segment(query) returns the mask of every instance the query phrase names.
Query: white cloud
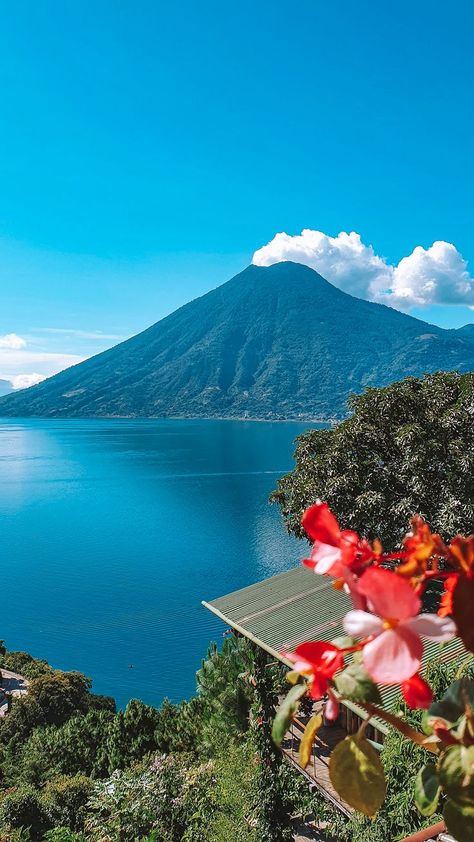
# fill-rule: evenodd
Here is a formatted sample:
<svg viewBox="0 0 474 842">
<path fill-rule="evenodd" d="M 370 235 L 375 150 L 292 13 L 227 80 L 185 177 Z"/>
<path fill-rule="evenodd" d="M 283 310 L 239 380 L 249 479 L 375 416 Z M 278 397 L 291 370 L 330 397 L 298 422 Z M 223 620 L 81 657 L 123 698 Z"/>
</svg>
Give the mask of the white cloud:
<svg viewBox="0 0 474 842">
<path fill-rule="evenodd" d="M 35 332 L 49 335 L 41 337 L 28 334 L 25 338 L 15 333 L 0 335 L 0 380 L 8 380 L 15 389 L 27 388 L 71 366 L 81 362 L 90 355 L 87 348 L 85 354 L 67 353 L 61 351 L 61 344 L 69 338 L 80 340 L 82 344 L 72 343 L 72 350 L 84 348 L 81 340 L 93 340 L 97 342 L 122 339 L 125 337 L 114 334 L 106 334 L 99 331 L 80 330 L 72 328 L 37 328 Z M 100 349 L 94 348 L 91 353 Z"/>
<path fill-rule="evenodd" d="M 466 261 L 453 244 L 437 240 L 430 248 L 416 247 L 411 255 L 402 259 L 393 271 L 392 291 L 388 297 L 396 303 L 403 304 L 408 301 L 409 305 L 442 304 L 459 304 L 474 305 L 474 281 L 469 274 Z"/>
<path fill-rule="evenodd" d="M 341 232 L 335 238 L 318 231 L 304 229 L 300 235 L 293 236 L 280 232 L 265 246 L 255 252 L 252 262 L 257 265 L 268 266 L 281 261 L 290 260 L 308 265 L 336 286 L 353 295 L 371 300 L 389 304 L 400 309 L 435 304 L 461 304 L 474 307 L 474 280 L 469 274 L 466 261 L 452 244 L 438 240 L 428 249 L 418 246 L 396 265 L 389 264 L 383 257 L 376 254 L 372 246 L 363 244 L 360 234 Z"/>
<path fill-rule="evenodd" d="M 117 334 L 107 334 L 100 331 L 92 331 L 64 328 L 51 328 L 48 327 L 44 328 L 36 328 L 36 332 L 52 334 L 69 336 L 74 338 L 90 340 L 96 340 L 100 341 L 107 340 L 115 340 L 119 341 L 127 338 L 126 336 Z"/>
<path fill-rule="evenodd" d="M 0 345 L 0 380 L 8 380 L 15 389 L 27 388 L 66 368 L 83 361 L 84 357 L 73 354 L 54 353 L 42 350 L 29 349 L 22 346 L 15 348 L 11 346 L 7 347 Z"/>
<path fill-rule="evenodd" d="M 22 389 L 27 388 L 40 382 L 46 379 L 46 376 L 38 373 L 32 373 L 28 374 L 21 374 L 12 376 L 9 378 L 14 390 L 18 390 Z"/>
<path fill-rule="evenodd" d="M 0 336 L 0 349 L 20 349 L 26 347 L 26 340 L 15 333 L 11 333 Z"/>
</svg>

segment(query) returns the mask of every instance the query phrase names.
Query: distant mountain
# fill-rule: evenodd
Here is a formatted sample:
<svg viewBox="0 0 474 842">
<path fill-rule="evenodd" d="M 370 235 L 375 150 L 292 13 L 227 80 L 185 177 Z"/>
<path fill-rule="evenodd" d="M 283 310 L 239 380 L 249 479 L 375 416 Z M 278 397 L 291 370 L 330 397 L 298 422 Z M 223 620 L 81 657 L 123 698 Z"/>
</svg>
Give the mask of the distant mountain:
<svg viewBox="0 0 474 842">
<path fill-rule="evenodd" d="M 409 375 L 419 375 L 441 369 L 467 371 L 474 369 L 474 344 L 468 331 L 443 330 L 390 308 L 353 297 L 337 289 L 308 267 L 285 261 L 269 267 L 251 266 L 218 288 L 184 306 L 136 336 L 37 385 L 0 400 L 0 415 L 63 417 L 70 416 L 312 418 L 330 418 L 343 416 L 348 393 L 361 391 L 366 385 L 381 386 Z"/>
<path fill-rule="evenodd" d="M 0 396 L 4 396 L 10 394 L 13 390 L 13 388 L 10 382 L 11 381 L 4 380 L 0 380 Z"/>
<path fill-rule="evenodd" d="M 464 338 L 474 341 L 474 323 L 469 323 L 460 328 L 456 329 L 456 333 Z"/>
</svg>

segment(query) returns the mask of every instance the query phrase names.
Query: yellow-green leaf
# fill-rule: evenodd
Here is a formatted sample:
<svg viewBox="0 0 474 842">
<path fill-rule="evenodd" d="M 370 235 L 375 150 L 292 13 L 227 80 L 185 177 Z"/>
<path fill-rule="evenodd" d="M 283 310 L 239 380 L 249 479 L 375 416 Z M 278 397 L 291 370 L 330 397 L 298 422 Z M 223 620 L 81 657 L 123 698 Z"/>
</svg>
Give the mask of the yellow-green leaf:
<svg viewBox="0 0 474 842">
<path fill-rule="evenodd" d="M 443 816 L 445 822 L 449 833 L 453 835 L 458 842 L 472 842 L 474 835 L 474 808 L 461 807 L 450 799 L 448 798 L 444 807 Z"/>
<path fill-rule="evenodd" d="M 442 755 L 439 764 L 439 778 L 444 791 L 458 805 L 465 804 L 474 808 L 474 746 L 468 746 L 457 745 L 449 747 Z"/>
<path fill-rule="evenodd" d="M 441 791 L 441 788 L 435 764 L 431 762 L 425 765 L 418 773 L 415 780 L 414 794 L 416 806 L 421 814 L 428 817 L 432 815 L 436 812 Z"/>
<path fill-rule="evenodd" d="M 321 713 L 318 713 L 311 717 L 305 728 L 303 736 L 300 743 L 299 752 L 299 762 L 303 769 L 307 766 L 310 760 L 311 756 L 314 739 L 317 732 L 323 724 L 323 717 Z"/>
<path fill-rule="evenodd" d="M 301 678 L 301 674 L 296 671 L 292 670 L 294 671 L 289 671 L 286 675 L 286 681 L 292 685 L 298 684 Z"/>
<path fill-rule="evenodd" d="M 299 701 L 307 691 L 307 683 L 302 684 L 298 684 L 292 687 L 278 709 L 273 723 L 272 732 L 272 739 L 277 746 L 280 746 L 291 722 L 299 707 Z"/>
<path fill-rule="evenodd" d="M 342 800 L 363 814 L 373 817 L 382 804 L 385 796 L 386 787 L 383 769 L 378 752 L 371 745 L 361 734 L 347 737 L 336 746 L 330 758 L 329 771 L 331 782 Z"/>
</svg>

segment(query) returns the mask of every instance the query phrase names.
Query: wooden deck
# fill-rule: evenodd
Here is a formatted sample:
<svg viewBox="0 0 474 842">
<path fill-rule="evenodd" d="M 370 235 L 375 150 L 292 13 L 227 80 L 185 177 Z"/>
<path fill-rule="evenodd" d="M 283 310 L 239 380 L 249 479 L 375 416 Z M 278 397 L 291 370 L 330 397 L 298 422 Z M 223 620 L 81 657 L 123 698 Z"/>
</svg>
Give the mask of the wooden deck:
<svg viewBox="0 0 474 842">
<path fill-rule="evenodd" d="M 341 800 L 331 783 L 329 776 L 329 758 L 335 746 L 347 736 L 347 732 L 337 724 L 330 726 L 323 726 L 317 734 L 314 742 L 312 756 L 308 765 L 305 770 L 299 765 L 298 758 L 299 745 L 306 724 L 309 718 L 300 717 L 295 719 L 282 744 L 282 749 L 285 755 L 298 771 L 305 776 L 309 783 L 320 791 L 322 795 L 343 813 L 348 816 L 352 815 L 353 809 Z"/>
</svg>

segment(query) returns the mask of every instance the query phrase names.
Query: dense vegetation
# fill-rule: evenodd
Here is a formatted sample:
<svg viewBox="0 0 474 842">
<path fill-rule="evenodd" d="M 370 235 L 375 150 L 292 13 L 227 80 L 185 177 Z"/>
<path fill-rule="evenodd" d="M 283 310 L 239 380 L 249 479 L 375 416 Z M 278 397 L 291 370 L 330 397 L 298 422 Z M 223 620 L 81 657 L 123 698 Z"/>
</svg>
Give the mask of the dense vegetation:
<svg viewBox="0 0 474 842">
<path fill-rule="evenodd" d="M 198 695 L 176 706 L 166 700 L 159 710 L 133 700 L 124 711 L 117 713 L 112 699 L 91 694 L 89 681 L 78 673 L 63 673 L 24 653 L 4 653 L 2 667 L 21 671 L 31 680 L 29 696 L 13 701 L 10 713 L 0 723 L 0 842 L 229 842 L 288 842 L 293 834 L 291 816 L 316 817 L 329 823 L 327 832 L 340 842 L 385 842 L 433 822 L 420 816 L 415 807 L 412 788 L 413 770 L 421 766 L 425 752 L 404 741 L 395 731 L 388 737 L 382 755 L 388 786 L 386 802 L 373 821 L 357 815 L 348 821 L 314 793 L 271 746 L 270 734 L 277 691 L 281 690 L 282 670 L 265 666 L 264 656 L 241 639 L 227 638 L 220 653 L 213 645 L 198 674 Z M 438 695 L 454 677 L 455 666 L 432 664 L 429 677 Z M 414 726 L 419 724 L 420 714 L 411 713 Z"/>
<path fill-rule="evenodd" d="M 55 671 L 47 663 L 20 652 L 2 652 L 1 667 L 22 673 L 30 682 L 28 695 L 12 700 L 10 712 L 0 720 L 0 840 L 48 840 L 52 842 L 145 842 L 228 842 L 279 842 L 289 838 L 289 815 L 302 809 L 309 797 L 305 786 L 269 743 L 273 696 L 282 679 L 278 668 L 264 669 L 268 733 L 262 727 L 262 698 L 256 692 L 255 652 L 245 641 L 227 637 L 220 652 L 213 646 L 197 675 L 198 694 L 189 701 L 175 705 L 166 700 L 158 710 L 133 699 L 124 711 L 116 711 L 113 699 L 92 694 L 89 680 L 79 673 Z M 270 813 L 262 814 L 264 804 L 269 803 Z M 272 764 L 272 775 L 268 775 L 268 758 Z"/>
<path fill-rule="evenodd" d="M 440 369 L 470 371 L 474 366 L 474 338 L 471 330 L 444 330 L 385 306 L 352 297 L 333 286 L 307 266 L 286 261 L 269 267 L 251 266 L 225 284 L 190 303 L 126 342 L 68 369 L 38 385 L 0 399 L 1 415 L 31 416 L 232 417 L 283 418 L 341 418 L 347 414 L 346 400 L 350 392 L 361 392 L 365 386 L 383 386 L 407 375 L 417 376 Z"/>
<path fill-rule="evenodd" d="M 312 430 L 298 437 L 295 469 L 280 480 L 272 498 L 279 503 L 289 531 L 303 537 L 301 515 L 318 497 L 328 503 L 343 526 L 371 539 L 379 537 L 385 546 L 394 550 L 405 533 L 409 517 L 415 512 L 420 513 L 434 530 L 448 537 L 460 532 L 470 533 L 474 519 L 474 375 L 440 372 L 420 379 L 408 378 L 385 388 L 366 390 L 363 395 L 351 397 L 352 416 L 334 428 L 327 430 Z"/>
</svg>

